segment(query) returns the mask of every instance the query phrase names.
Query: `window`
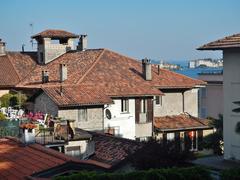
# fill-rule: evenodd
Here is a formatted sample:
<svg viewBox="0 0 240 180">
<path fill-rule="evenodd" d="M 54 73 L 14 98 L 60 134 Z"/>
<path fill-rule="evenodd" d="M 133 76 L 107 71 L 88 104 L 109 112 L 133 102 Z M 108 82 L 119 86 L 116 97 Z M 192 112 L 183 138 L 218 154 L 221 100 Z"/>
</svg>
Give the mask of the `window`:
<svg viewBox="0 0 240 180">
<path fill-rule="evenodd" d="M 147 99 L 141 99 L 141 113 L 147 113 Z"/>
<path fill-rule="evenodd" d="M 127 99 L 122 99 L 121 102 L 121 112 L 129 112 L 129 100 Z"/>
<path fill-rule="evenodd" d="M 157 105 L 161 105 L 162 107 L 162 96 L 155 96 L 156 104 Z"/>
<path fill-rule="evenodd" d="M 79 122 L 83 122 L 87 121 L 87 109 L 79 109 L 78 112 L 78 120 Z"/>
<path fill-rule="evenodd" d="M 173 133 L 167 133 L 167 140 L 170 141 L 174 140 L 175 136 L 175 134 Z"/>
</svg>

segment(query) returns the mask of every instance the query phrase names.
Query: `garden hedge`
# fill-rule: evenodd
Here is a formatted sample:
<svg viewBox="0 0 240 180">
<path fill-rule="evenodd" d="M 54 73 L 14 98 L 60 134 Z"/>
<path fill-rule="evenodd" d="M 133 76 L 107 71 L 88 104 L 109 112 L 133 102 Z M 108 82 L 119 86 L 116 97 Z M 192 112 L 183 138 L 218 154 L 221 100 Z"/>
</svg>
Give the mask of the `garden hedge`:
<svg viewBox="0 0 240 180">
<path fill-rule="evenodd" d="M 147 180 L 151 179 L 152 180 L 193 180 L 191 179 L 198 180 L 207 180 L 212 179 L 210 175 L 210 173 L 207 169 L 200 167 L 191 167 L 187 168 L 179 168 L 159 169 L 154 169 L 143 171 L 137 171 L 126 173 L 104 173 L 90 172 L 84 171 L 67 176 L 65 176 L 54 178 L 57 180 L 79 180 L 77 179 L 86 180 L 120 180 L 124 179 L 141 180 Z"/>
</svg>

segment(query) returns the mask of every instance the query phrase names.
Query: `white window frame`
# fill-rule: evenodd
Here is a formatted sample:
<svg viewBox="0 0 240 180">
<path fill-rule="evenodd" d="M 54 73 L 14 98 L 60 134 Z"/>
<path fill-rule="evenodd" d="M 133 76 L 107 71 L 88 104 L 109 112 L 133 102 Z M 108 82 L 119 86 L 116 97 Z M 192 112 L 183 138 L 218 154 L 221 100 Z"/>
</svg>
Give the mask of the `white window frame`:
<svg viewBox="0 0 240 180">
<path fill-rule="evenodd" d="M 121 99 L 121 112 L 124 113 L 128 113 L 129 111 L 129 99 L 125 98 L 123 99 Z"/>
<path fill-rule="evenodd" d="M 155 96 L 155 104 L 158 106 L 162 106 L 162 96 Z"/>
</svg>

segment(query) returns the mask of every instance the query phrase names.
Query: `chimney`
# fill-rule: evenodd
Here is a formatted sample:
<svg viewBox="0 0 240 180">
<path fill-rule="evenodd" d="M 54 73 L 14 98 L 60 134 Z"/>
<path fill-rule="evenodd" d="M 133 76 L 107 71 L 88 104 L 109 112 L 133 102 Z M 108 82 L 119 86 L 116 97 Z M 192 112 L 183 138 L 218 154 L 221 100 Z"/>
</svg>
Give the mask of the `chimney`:
<svg viewBox="0 0 240 180">
<path fill-rule="evenodd" d="M 48 71 L 42 71 L 42 83 L 46 83 L 49 82 L 49 78 Z"/>
<path fill-rule="evenodd" d="M 143 75 L 145 80 L 150 81 L 152 80 L 152 76 L 151 65 L 151 60 L 146 58 L 145 58 L 143 59 L 142 60 L 142 67 Z"/>
<path fill-rule="evenodd" d="M 65 64 L 60 64 L 60 81 L 63 82 L 66 80 L 67 80 L 67 65 Z"/>
<path fill-rule="evenodd" d="M 0 41 L 0 56 L 6 55 L 6 45 L 5 47 L 6 43 L 4 41 L 3 43 L 1 38 Z"/>
<path fill-rule="evenodd" d="M 87 49 L 87 34 L 83 34 L 85 35 L 80 35 L 79 42 L 78 43 L 77 50 L 84 51 Z"/>
</svg>

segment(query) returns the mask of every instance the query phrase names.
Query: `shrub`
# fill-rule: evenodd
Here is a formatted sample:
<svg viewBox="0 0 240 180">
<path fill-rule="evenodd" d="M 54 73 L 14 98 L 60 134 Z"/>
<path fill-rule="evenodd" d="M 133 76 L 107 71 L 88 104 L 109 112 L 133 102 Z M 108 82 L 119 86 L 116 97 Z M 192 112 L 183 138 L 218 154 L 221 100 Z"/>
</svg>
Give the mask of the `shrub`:
<svg viewBox="0 0 240 180">
<path fill-rule="evenodd" d="M 205 179 L 203 180 L 208 180 L 212 179 L 209 171 L 201 167 L 191 167 L 189 168 L 181 168 L 161 169 L 153 169 L 145 171 L 138 171 L 127 173 L 103 173 L 91 172 L 83 171 L 69 176 L 61 177 L 57 177 L 54 179 L 59 180 L 79 180 L 77 179 L 86 180 L 120 180 L 124 179 L 135 180 L 150 180 L 148 179 L 155 180 L 177 180 L 175 179 L 182 180 L 192 180 L 192 179 L 196 180 L 200 180 Z"/>
<path fill-rule="evenodd" d="M 2 120 L 6 120 L 6 118 L 4 114 L 0 112 L 0 122 Z"/>
<path fill-rule="evenodd" d="M 240 178 L 240 168 L 235 168 L 237 169 L 233 169 L 223 170 L 221 173 L 221 179 L 226 180 L 239 180 Z"/>
<path fill-rule="evenodd" d="M 194 157 L 193 152 L 190 152 L 187 148 L 185 151 L 181 151 L 178 147 L 179 145 L 178 143 L 174 141 L 170 142 L 164 142 L 158 143 L 155 141 L 150 141 L 148 142 L 147 142 L 144 148 L 139 150 L 135 154 L 130 160 L 135 168 L 141 170 L 153 168 L 166 168 L 178 166 L 186 166 L 186 162 Z"/>
<path fill-rule="evenodd" d="M 219 119 L 215 119 L 211 118 L 209 124 L 217 130 L 212 134 L 207 135 L 209 136 L 204 137 L 203 142 L 203 147 L 207 149 L 212 149 L 214 153 L 215 154 L 219 155 L 223 155 L 223 116 L 219 114 Z"/>
<path fill-rule="evenodd" d="M 25 94 L 19 93 L 15 94 L 13 93 L 9 93 L 7 94 L 6 94 L 1 97 L 0 96 L 1 105 L 2 107 L 17 106 L 22 106 L 23 103 L 24 105 L 25 101 L 26 103 L 27 97 Z"/>
</svg>

